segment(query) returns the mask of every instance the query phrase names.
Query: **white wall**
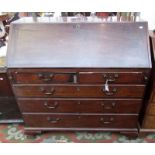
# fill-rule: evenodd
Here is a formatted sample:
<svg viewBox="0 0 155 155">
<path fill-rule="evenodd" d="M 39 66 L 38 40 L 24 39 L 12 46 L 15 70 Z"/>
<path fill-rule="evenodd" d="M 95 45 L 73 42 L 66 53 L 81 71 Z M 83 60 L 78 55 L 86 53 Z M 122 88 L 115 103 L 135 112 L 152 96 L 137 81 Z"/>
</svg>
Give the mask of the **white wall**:
<svg viewBox="0 0 155 155">
<path fill-rule="evenodd" d="M 148 11 L 144 10 L 146 11 L 141 11 L 141 16 L 140 14 L 141 18 L 142 19 L 148 21 L 149 28 L 150 30 L 154 30 L 155 28 L 155 12 L 153 11 Z"/>
</svg>

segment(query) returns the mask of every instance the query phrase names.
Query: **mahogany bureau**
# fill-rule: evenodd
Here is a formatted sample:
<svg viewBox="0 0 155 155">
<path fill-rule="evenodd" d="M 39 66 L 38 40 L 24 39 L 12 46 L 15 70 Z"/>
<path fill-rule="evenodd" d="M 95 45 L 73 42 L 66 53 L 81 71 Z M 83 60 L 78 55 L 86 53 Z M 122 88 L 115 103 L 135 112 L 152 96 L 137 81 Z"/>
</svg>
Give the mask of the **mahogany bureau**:
<svg viewBox="0 0 155 155">
<path fill-rule="evenodd" d="M 84 21 L 70 21 L 71 18 L 56 20 L 52 17 L 49 22 L 42 21 L 34 22 L 27 18 L 16 22 L 11 25 L 9 45 L 7 55 L 7 59 L 8 75 L 12 85 L 13 90 L 16 96 L 20 110 L 22 113 L 25 123 L 25 132 L 30 133 L 37 133 L 43 131 L 79 130 L 96 131 L 116 131 L 126 133 L 138 133 L 138 121 L 140 109 L 143 104 L 143 100 L 151 69 L 151 64 L 148 37 L 148 32 L 147 23 L 143 22 L 133 23 L 126 22 L 124 23 L 114 23 L 94 22 L 90 20 Z"/>
</svg>

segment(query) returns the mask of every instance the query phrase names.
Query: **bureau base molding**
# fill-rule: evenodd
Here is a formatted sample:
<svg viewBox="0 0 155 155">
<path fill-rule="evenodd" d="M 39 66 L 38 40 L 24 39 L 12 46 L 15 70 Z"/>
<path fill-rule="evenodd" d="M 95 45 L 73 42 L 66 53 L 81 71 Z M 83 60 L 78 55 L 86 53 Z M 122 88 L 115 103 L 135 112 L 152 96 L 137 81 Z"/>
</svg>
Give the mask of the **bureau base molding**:
<svg viewBox="0 0 155 155">
<path fill-rule="evenodd" d="M 94 132 L 114 132 L 122 134 L 128 137 L 129 138 L 135 138 L 139 136 L 138 128 L 130 128 L 132 129 L 124 128 L 125 129 L 119 128 L 41 128 L 25 127 L 24 129 L 24 133 L 28 135 L 34 136 L 40 134 L 44 133 L 45 132 L 63 132 L 61 131 L 66 132 L 72 132 L 76 131 L 83 132 L 81 131 Z"/>
<path fill-rule="evenodd" d="M 139 137 L 145 137 L 149 134 L 155 134 L 155 129 L 147 129 L 141 128 L 139 132 Z"/>
<path fill-rule="evenodd" d="M 25 129 L 24 127 L 25 131 L 31 131 L 31 130 L 35 132 L 36 131 L 40 131 L 38 130 L 45 131 L 106 131 L 104 132 L 110 131 L 108 132 L 113 131 L 121 131 L 119 132 L 123 131 L 127 131 L 129 132 L 132 131 L 130 132 L 134 131 L 138 131 L 138 129 L 136 128 L 130 128 L 132 129 L 127 128 L 123 129 L 124 128 L 80 128 L 82 127 L 78 128 L 43 128 L 37 127 L 39 128 L 35 127 L 36 128 L 30 127 L 25 127 Z"/>
</svg>

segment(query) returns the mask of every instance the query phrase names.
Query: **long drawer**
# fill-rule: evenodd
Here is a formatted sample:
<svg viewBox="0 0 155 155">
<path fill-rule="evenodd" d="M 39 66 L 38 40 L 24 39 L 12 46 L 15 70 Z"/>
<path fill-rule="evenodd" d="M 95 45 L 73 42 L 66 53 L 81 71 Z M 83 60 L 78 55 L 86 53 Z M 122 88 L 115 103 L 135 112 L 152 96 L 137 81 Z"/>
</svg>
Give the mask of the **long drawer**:
<svg viewBox="0 0 155 155">
<path fill-rule="evenodd" d="M 86 97 L 112 97 L 110 98 L 117 97 L 122 97 L 129 98 L 131 97 L 142 98 L 144 93 L 145 87 L 145 85 L 109 85 L 109 92 L 105 91 L 105 85 L 100 85 L 96 86 L 92 85 L 73 85 L 50 85 L 28 85 L 30 86 L 22 85 L 14 85 L 13 87 L 14 91 L 18 97 Z"/>
<path fill-rule="evenodd" d="M 139 113 L 139 110 L 141 107 L 142 100 L 140 99 L 133 99 L 135 100 L 129 99 L 108 99 L 110 100 L 106 99 L 105 100 L 101 99 L 76 99 L 41 99 L 43 98 L 33 99 L 29 98 L 29 99 L 24 98 L 26 99 L 19 98 L 18 101 L 19 107 L 20 105 L 20 110 L 25 113 L 40 112 L 44 113 L 48 112 L 57 113 Z"/>
<path fill-rule="evenodd" d="M 123 72 L 114 70 L 110 72 L 93 72 L 83 71 L 85 72 L 79 71 L 79 72 L 75 70 L 68 72 L 64 70 L 62 71 L 53 72 L 52 70 L 44 71 L 40 70 L 28 71 L 22 72 L 24 71 L 17 72 L 19 71 L 11 72 L 10 75 L 12 76 L 10 76 L 14 83 L 21 84 L 25 83 L 26 84 L 36 84 L 55 83 L 105 83 L 107 79 L 109 82 L 116 84 L 143 84 L 147 82 L 149 75 L 149 73 L 139 72 L 131 72 L 133 71 L 127 72 Z"/>
<path fill-rule="evenodd" d="M 64 127 L 70 128 L 74 127 L 87 128 L 97 128 L 101 127 L 108 128 L 136 128 L 137 126 L 137 119 L 138 119 L 137 115 L 64 115 L 46 114 L 23 114 L 24 119 L 26 126 L 33 127 L 45 127 L 43 128 L 49 127 L 53 128 L 55 127 L 66 128 Z"/>
</svg>

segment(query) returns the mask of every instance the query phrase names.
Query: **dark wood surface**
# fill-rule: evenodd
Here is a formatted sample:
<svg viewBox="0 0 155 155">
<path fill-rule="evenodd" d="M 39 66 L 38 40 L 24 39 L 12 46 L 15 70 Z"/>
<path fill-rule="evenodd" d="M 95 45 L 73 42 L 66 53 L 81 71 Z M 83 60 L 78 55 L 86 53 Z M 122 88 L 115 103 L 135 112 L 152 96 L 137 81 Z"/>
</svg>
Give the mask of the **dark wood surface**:
<svg viewBox="0 0 155 155">
<path fill-rule="evenodd" d="M 12 123 L 21 122 L 22 119 L 21 114 L 19 111 L 19 109 L 17 105 L 17 103 L 14 97 L 2 97 L 4 98 L 0 98 L 0 123 L 9 123 L 7 122 Z"/>
<path fill-rule="evenodd" d="M 53 67 L 60 68 L 64 67 L 67 68 L 80 68 L 78 67 L 87 68 L 85 67 L 92 68 L 151 68 L 149 49 L 149 43 L 148 30 L 147 23 L 143 22 L 131 23 L 132 22 L 122 23 L 108 23 L 100 22 L 102 23 L 84 22 L 67 22 L 39 23 L 15 23 L 11 24 L 7 56 L 7 66 L 10 68 L 45 68 L 49 68 Z"/>
<path fill-rule="evenodd" d="M 105 89 L 105 85 L 73 85 L 75 86 L 69 85 L 36 85 L 26 85 L 15 85 L 14 84 L 13 89 L 15 93 L 18 97 L 100 97 L 104 98 L 109 97 L 107 98 L 112 98 L 116 97 L 117 98 L 122 97 L 127 98 L 131 97 L 136 98 L 142 98 L 144 94 L 145 86 L 146 85 L 109 85 L 109 92 L 106 92 Z"/>
<path fill-rule="evenodd" d="M 18 103 L 22 112 L 27 113 L 43 113 L 41 112 L 48 113 L 136 113 L 138 114 L 142 104 L 142 99 L 93 99 L 87 98 L 83 99 L 69 98 L 71 99 L 61 98 L 55 98 L 53 99 L 49 98 L 43 99 L 45 98 L 39 98 L 35 99 L 29 98 L 19 98 L 18 101 Z"/>
<path fill-rule="evenodd" d="M 12 91 L 12 90 L 9 79 L 8 79 L 6 71 L 4 73 L 4 69 L 2 73 L 0 73 L 0 123 L 19 123 L 23 122 L 22 119 L 22 117 L 17 104 L 16 100 Z"/>
<path fill-rule="evenodd" d="M 0 96 L 3 97 L 10 96 L 14 96 L 12 90 L 11 86 L 6 73 L 0 73 Z"/>
<path fill-rule="evenodd" d="M 86 68 L 88 69 L 23 69 L 25 70 L 18 69 L 14 69 L 8 70 L 9 76 L 9 78 L 13 79 L 14 83 L 20 84 L 24 83 L 25 84 L 43 84 L 62 83 L 60 84 L 67 83 L 71 83 L 92 84 L 96 84 L 105 83 L 107 79 L 110 79 L 109 83 L 124 84 L 143 84 L 147 83 L 150 75 L 149 70 L 145 69 L 119 69 L 90 69 Z"/>
<path fill-rule="evenodd" d="M 20 22 L 14 23 L 11 27 L 9 46 L 7 54 L 8 75 L 10 80 L 26 125 L 25 130 L 37 132 L 44 130 L 88 130 L 103 131 L 107 130 L 112 131 L 137 132 L 138 128 L 138 121 L 139 113 L 143 103 L 146 89 L 150 76 L 150 72 L 151 66 L 147 27 L 147 23 L 143 22 L 131 23 L 116 23 L 70 22 L 62 22 L 45 23 L 35 22 L 26 23 Z"/>
<path fill-rule="evenodd" d="M 136 128 L 137 126 L 137 115 L 87 115 L 67 115 L 59 114 L 61 115 L 55 114 L 32 114 L 24 114 L 23 116 L 26 124 L 31 127 L 54 127 L 66 127 L 70 128 L 74 127 L 87 128 L 99 127 L 106 128 Z"/>
<path fill-rule="evenodd" d="M 149 98 L 147 99 L 144 113 L 144 120 L 143 118 L 141 129 L 140 128 L 141 133 L 145 132 L 145 133 L 149 132 L 153 132 L 154 131 L 155 133 L 155 35 L 152 31 L 150 34 L 151 47 L 152 57 L 152 64 L 153 68 L 152 68 L 150 84 L 149 90 L 149 94 L 148 96 Z"/>
</svg>

